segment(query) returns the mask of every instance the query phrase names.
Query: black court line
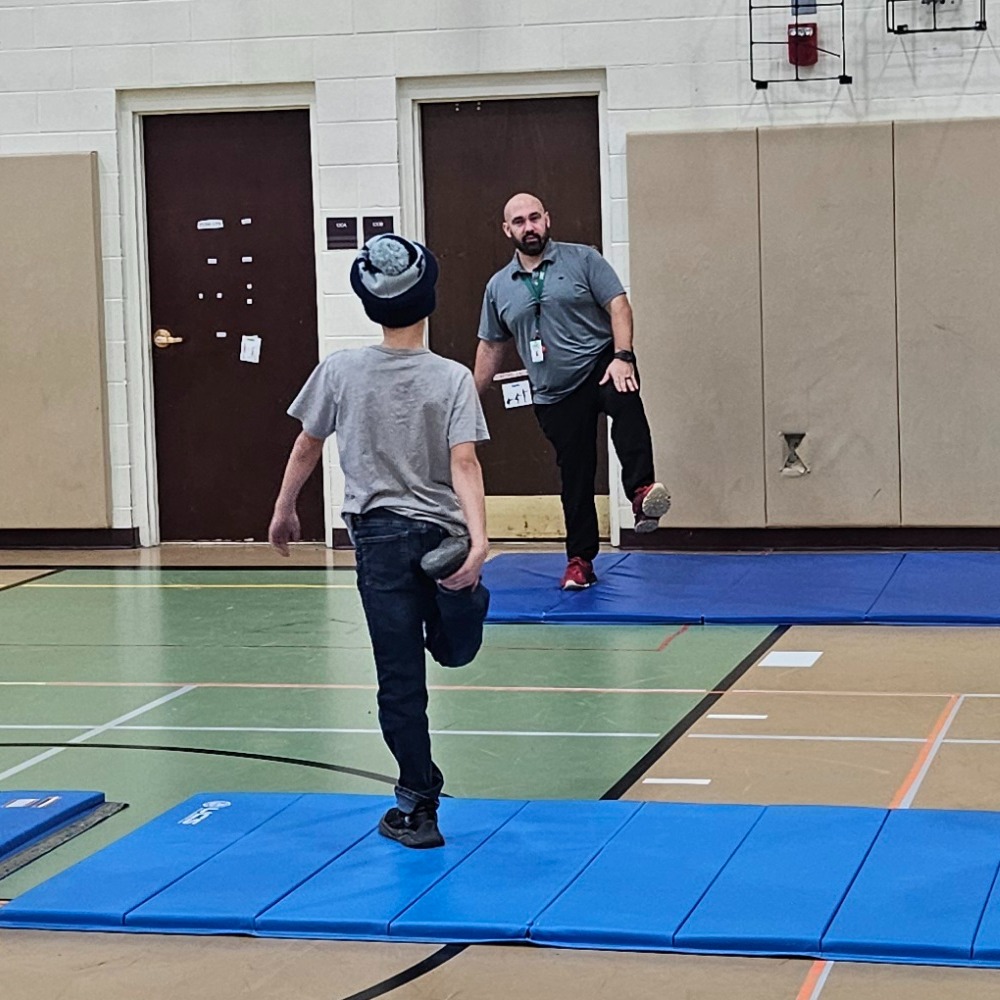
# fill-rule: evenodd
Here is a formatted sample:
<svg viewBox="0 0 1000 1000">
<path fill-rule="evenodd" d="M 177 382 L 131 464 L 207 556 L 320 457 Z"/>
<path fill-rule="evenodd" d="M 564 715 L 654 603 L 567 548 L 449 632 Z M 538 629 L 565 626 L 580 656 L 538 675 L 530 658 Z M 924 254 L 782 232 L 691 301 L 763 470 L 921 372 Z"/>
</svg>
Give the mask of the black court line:
<svg viewBox="0 0 1000 1000">
<path fill-rule="evenodd" d="M 374 1000 L 421 977 L 446 963 L 467 949 L 468 945 L 462 944 L 449 944 L 407 969 L 373 986 L 341 999 L 344 1000 Z"/>
<path fill-rule="evenodd" d="M 31 577 L 28 579 L 9 584 L 0 585 L 0 591 L 6 591 L 11 590 L 29 583 L 35 582 L 57 574 L 62 572 L 62 569 L 51 569 L 47 572 L 41 573 L 40 575 Z M 0 571 L 10 570 L 13 571 L 22 571 L 38 569 L 44 569 L 47 567 L 16 567 L 0 566 Z"/>
<path fill-rule="evenodd" d="M 105 802 L 82 817 L 36 842 L 24 848 L 0 862 L 0 882 L 11 875 L 114 815 L 128 807 L 128 803 Z"/>
<path fill-rule="evenodd" d="M 707 695 L 600 798 L 603 800 L 617 799 L 697 721 L 791 626 L 782 625 L 775 628 Z M 445 946 L 427 958 L 400 973 L 366 989 L 346 997 L 341 1000 L 375 1000 L 421 977 L 445 964 L 469 948 L 467 944 Z"/>
<path fill-rule="evenodd" d="M 791 626 L 786 624 L 778 626 L 763 640 L 709 693 L 680 720 L 601 797 L 602 801 L 618 799 L 696 723 L 722 696 Z"/>
<path fill-rule="evenodd" d="M 23 742 L 0 742 L 0 748 L 50 748 L 75 750 L 104 749 L 158 751 L 208 755 L 257 760 L 308 767 L 352 775 L 395 786 L 397 779 L 379 773 L 321 761 L 249 752 L 206 748 L 131 744 L 79 743 Z"/>
</svg>

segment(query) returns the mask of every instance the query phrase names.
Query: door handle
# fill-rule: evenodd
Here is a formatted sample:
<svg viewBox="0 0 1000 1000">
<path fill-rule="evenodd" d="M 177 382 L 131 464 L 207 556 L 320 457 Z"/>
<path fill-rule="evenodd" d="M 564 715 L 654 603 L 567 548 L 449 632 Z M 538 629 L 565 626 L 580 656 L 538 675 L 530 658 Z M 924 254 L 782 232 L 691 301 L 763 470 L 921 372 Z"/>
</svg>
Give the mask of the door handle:
<svg viewBox="0 0 1000 1000">
<path fill-rule="evenodd" d="M 180 337 L 174 337 L 168 329 L 160 328 L 155 331 L 153 335 L 153 343 L 158 348 L 165 348 L 175 344 L 183 343 L 184 338 Z"/>
</svg>

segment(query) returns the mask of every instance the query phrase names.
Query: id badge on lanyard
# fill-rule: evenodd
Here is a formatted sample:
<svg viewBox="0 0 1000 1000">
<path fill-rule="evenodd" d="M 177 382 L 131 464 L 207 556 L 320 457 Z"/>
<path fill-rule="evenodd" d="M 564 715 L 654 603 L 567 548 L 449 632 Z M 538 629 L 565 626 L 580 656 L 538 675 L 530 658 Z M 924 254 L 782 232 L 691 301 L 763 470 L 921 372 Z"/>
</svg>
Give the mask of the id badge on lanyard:
<svg viewBox="0 0 1000 1000">
<path fill-rule="evenodd" d="M 544 262 L 530 275 L 524 275 L 524 280 L 534 301 L 535 330 L 529 344 L 530 361 L 534 363 L 542 363 L 545 359 L 545 348 L 541 337 L 540 324 L 542 295 L 548 262 Z"/>
</svg>

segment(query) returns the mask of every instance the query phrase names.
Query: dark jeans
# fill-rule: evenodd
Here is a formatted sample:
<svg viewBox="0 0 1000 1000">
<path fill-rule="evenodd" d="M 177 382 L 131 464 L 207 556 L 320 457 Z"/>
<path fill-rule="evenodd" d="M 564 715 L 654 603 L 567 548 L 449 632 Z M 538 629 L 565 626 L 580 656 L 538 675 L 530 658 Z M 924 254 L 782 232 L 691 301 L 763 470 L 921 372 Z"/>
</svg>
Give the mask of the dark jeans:
<svg viewBox="0 0 1000 1000">
<path fill-rule="evenodd" d="M 622 467 L 622 484 L 630 500 L 638 488 L 654 481 L 653 459 L 651 435 L 639 392 L 618 392 L 612 381 L 599 385 L 614 354 L 610 351 L 600 357 L 585 381 L 569 395 L 553 404 L 536 404 L 534 409 L 542 430 L 555 449 L 561 476 L 561 497 L 567 532 L 566 546 L 567 556 L 593 560 L 599 549 L 599 533 L 594 491 L 597 468 L 597 427 L 599 414 L 603 411 L 611 420 L 611 438 Z"/>
<path fill-rule="evenodd" d="M 482 644 L 483 626 L 489 603 L 489 593 L 481 582 L 474 590 L 447 592 L 422 572 L 419 563 L 422 556 L 439 545 L 448 534 L 442 527 L 383 510 L 350 516 L 356 554 L 358 585 L 372 642 L 377 672 L 379 721 L 384 740 L 398 765 L 397 801 L 401 809 L 409 812 L 420 802 L 436 806 L 443 786 L 443 775 L 432 759 L 428 722 L 425 647 L 442 666 L 462 666 L 472 661 Z"/>
</svg>

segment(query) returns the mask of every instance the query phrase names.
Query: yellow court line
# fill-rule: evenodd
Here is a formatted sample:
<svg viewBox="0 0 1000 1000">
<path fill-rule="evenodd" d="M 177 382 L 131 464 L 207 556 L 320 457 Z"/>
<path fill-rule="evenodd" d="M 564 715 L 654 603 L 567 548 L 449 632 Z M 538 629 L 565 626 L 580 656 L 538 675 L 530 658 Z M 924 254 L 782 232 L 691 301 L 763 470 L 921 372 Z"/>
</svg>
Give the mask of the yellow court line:
<svg viewBox="0 0 1000 1000">
<path fill-rule="evenodd" d="M 138 584 L 119 584 L 30 583 L 21 585 L 22 588 L 49 589 L 182 589 L 189 590 L 212 589 L 357 589 L 353 584 L 198 584 L 176 583 Z"/>
</svg>

